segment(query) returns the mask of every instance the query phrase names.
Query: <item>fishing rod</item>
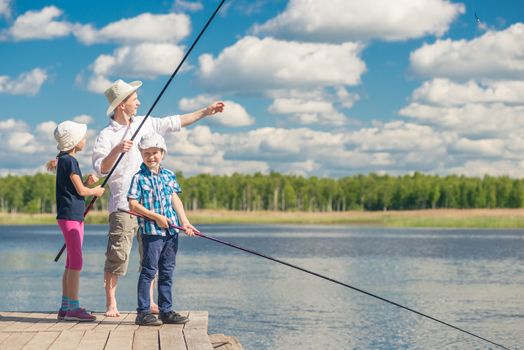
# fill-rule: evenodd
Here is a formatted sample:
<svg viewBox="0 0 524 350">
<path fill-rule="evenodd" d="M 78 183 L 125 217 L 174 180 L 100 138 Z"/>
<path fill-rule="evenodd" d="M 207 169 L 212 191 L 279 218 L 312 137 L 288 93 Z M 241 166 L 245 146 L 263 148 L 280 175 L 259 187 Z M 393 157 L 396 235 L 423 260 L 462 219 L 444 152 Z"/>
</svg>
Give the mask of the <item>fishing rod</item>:
<svg viewBox="0 0 524 350">
<path fill-rule="evenodd" d="M 250 249 L 246 248 L 209 236 L 208 236 L 197 230 L 193 230 L 196 236 L 209 240 L 261 257 L 287 266 L 304 272 L 323 279 L 343 286 L 385 302 L 406 310 L 434 321 L 464 333 L 482 340 L 503 349 L 511 350 L 505 346 L 490 340 L 471 332 L 426 314 L 413 309 L 377 295 L 326 276 L 304 268 L 276 258 L 266 255 Z M 119 208 L 118 210 L 149 221 L 155 221 L 136 212 Z M 170 226 L 185 232 L 185 228 L 171 223 Z"/>
<path fill-rule="evenodd" d="M 226 0 L 222 0 L 208 20 L 178 65 L 164 86 L 135 132 L 133 134 L 130 140 L 133 141 L 137 135 L 143 125 L 150 115 L 152 111 L 172 81 L 191 52 L 222 6 L 225 1 Z M 122 152 L 101 185 L 101 187 L 105 187 L 109 179 L 125 154 L 126 153 Z M 89 204 L 86 208 L 83 215 L 84 219 L 93 206 L 98 197 L 93 196 Z M 66 248 L 66 244 L 64 243 L 58 254 L 56 256 L 54 260 L 56 262 L 58 261 Z"/>
</svg>

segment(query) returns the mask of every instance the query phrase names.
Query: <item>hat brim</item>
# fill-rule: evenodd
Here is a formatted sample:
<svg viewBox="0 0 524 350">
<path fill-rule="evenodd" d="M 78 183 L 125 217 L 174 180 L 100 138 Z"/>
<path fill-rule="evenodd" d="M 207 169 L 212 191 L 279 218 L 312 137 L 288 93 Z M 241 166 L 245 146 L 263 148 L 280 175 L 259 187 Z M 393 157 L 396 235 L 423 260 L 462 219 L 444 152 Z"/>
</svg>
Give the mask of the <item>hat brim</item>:
<svg viewBox="0 0 524 350">
<path fill-rule="evenodd" d="M 134 81 L 127 84 L 132 87 L 131 88 L 120 95 L 111 103 L 106 112 L 107 115 L 110 115 L 118 105 L 130 95 L 134 92 L 142 85 L 142 81 Z"/>
</svg>

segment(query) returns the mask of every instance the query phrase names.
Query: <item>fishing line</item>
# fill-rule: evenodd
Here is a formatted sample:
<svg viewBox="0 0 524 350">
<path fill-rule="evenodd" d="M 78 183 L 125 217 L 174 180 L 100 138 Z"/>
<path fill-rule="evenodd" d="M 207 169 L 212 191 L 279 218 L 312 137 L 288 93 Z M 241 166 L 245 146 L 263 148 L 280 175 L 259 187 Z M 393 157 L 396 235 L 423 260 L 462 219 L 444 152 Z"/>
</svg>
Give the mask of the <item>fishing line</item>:
<svg viewBox="0 0 524 350">
<path fill-rule="evenodd" d="M 150 115 L 152 111 L 172 81 L 191 52 L 222 6 L 225 1 L 226 0 L 222 0 L 208 20 L 180 62 L 166 83 L 150 108 L 142 121 L 139 125 L 137 129 L 132 136 L 130 140 L 133 141 L 137 135 L 143 125 Z M 105 187 L 109 179 L 125 154 L 126 153 L 122 152 L 101 185 L 101 187 Z M 85 218 L 90 210 L 93 206 L 98 197 L 93 196 L 83 215 Z M 55 263 L 59 260 L 67 245 L 64 243 L 61 249 L 54 259 Z"/>
<path fill-rule="evenodd" d="M 196 230 L 195 235 L 239 250 L 276 262 L 312 275 L 348 288 L 361 293 L 372 297 L 406 310 L 434 321 L 464 333 L 482 340 L 503 349 L 510 350 L 509 348 L 471 332 L 426 314 L 413 309 L 377 295 L 326 276 L 290 263 L 258 252 L 253 250 L 238 246 L 232 243 L 221 240 L 204 234 Z M 141 214 L 123 209 L 118 209 L 118 210 L 144 219 L 152 222 L 153 220 Z M 182 227 L 172 224 L 170 226 L 183 231 L 186 230 Z"/>
</svg>

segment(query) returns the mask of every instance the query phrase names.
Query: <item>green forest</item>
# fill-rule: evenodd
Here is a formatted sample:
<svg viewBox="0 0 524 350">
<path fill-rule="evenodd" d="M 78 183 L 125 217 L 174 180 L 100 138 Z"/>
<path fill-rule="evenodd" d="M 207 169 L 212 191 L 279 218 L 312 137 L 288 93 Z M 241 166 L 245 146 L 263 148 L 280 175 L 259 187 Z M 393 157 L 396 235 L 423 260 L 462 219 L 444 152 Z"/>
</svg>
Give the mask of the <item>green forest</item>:
<svg viewBox="0 0 524 350">
<path fill-rule="evenodd" d="M 187 210 L 206 209 L 219 209 L 249 211 L 258 210 L 287 211 L 312 211 L 319 212 L 357 210 L 402 210 L 440 208 L 524 208 L 524 179 L 511 179 L 506 176 L 497 177 L 485 176 L 481 178 L 452 175 L 448 176 L 425 175 L 421 173 L 399 176 L 379 175 L 375 174 L 350 176 L 337 179 L 330 178 L 306 177 L 275 173 L 265 174 L 236 174 L 225 176 L 203 174 L 187 177 L 178 172 L 177 178 L 183 190 L 181 197 Z M 55 175 L 38 173 L 34 175 L 0 177 L 0 211 L 10 213 L 55 213 Z M 93 209 L 106 210 L 108 205 L 108 190 L 106 195 L 96 201 Z"/>
</svg>

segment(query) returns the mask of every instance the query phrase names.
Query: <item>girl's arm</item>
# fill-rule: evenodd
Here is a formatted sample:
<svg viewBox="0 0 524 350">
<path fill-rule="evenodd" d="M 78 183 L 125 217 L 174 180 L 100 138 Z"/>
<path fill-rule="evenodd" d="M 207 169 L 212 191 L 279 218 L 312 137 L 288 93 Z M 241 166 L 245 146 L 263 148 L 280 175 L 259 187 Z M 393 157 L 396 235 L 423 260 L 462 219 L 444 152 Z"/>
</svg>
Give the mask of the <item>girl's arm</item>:
<svg viewBox="0 0 524 350">
<path fill-rule="evenodd" d="M 194 230 L 197 231 L 190 223 L 187 217 L 184 209 L 183 204 L 176 192 L 174 192 L 172 196 L 172 203 L 175 210 L 177 214 L 181 221 L 182 226 L 184 227 L 185 231 L 189 236 L 193 236 L 195 235 Z"/>
<path fill-rule="evenodd" d="M 84 197 L 89 196 L 94 196 L 101 197 L 104 193 L 105 189 L 99 186 L 98 186 L 94 188 L 89 188 L 84 185 L 82 181 L 82 180 L 78 174 L 73 173 L 69 176 L 76 190 L 79 195 Z"/>
<path fill-rule="evenodd" d="M 168 218 L 164 216 L 147 209 L 142 205 L 135 199 L 128 198 L 130 210 L 147 217 L 152 220 L 154 220 L 157 224 L 159 226 L 162 228 L 169 228 L 170 224 Z"/>
</svg>

